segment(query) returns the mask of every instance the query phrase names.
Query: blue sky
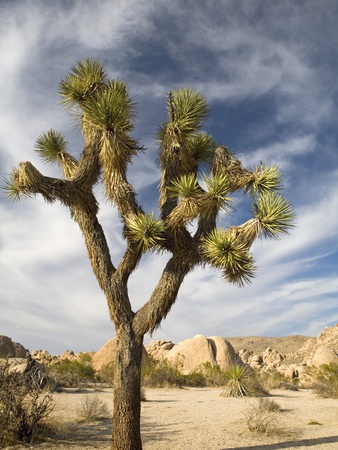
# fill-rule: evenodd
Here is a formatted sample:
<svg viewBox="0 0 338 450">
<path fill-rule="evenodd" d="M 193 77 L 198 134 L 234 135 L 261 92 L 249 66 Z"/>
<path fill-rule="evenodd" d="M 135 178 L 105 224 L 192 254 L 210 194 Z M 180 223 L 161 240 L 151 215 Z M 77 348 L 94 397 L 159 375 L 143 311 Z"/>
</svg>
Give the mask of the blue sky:
<svg viewBox="0 0 338 450">
<path fill-rule="evenodd" d="M 133 96 L 137 98 L 137 118 L 134 134 L 148 150 L 135 160 L 128 174 L 146 211 L 156 210 L 159 173 L 156 160 L 157 147 L 154 135 L 165 116 L 165 97 L 168 90 L 185 86 L 195 88 L 205 95 L 211 111 L 204 128 L 219 142 L 235 150 L 245 166 L 277 163 L 284 174 L 284 193 L 291 201 L 297 214 L 297 228 L 279 241 L 258 241 L 252 248 L 259 269 L 251 286 L 241 289 L 224 284 L 216 271 L 198 269 L 187 276 L 176 303 L 160 329 L 145 339 L 167 339 L 176 342 L 199 334 L 229 337 L 248 335 L 280 336 L 294 334 L 316 336 L 327 326 L 338 321 L 338 36 L 338 4 L 336 0 L 273 1 L 255 0 L 131 0 L 23 1 L 11 0 L 0 4 L 0 176 L 5 176 L 21 161 L 29 160 L 46 175 L 61 176 L 56 168 L 44 165 L 34 152 L 34 142 L 41 133 L 53 128 L 65 132 L 73 156 L 80 156 L 82 140 L 59 103 L 57 84 L 79 60 L 87 58 L 100 59 L 110 77 L 126 80 Z M 11 204 L 0 191 L 0 332 L 30 349 L 43 348 L 57 355 L 70 348 L 76 351 L 97 350 L 115 334 L 108 317 L 106 302 L 91 271 L 81 233 L 65 208 L 57 204 L 47 206 L 41 198 Z M 130 281 L 130 295 L 135 311 L 147 300 L 168 257 L 147 255 Z M 124 246 L 120 236 L 120 222 L 116 211 L 103 201 L 98 218 L 106 231 L 114 264 L 121 256 Z M 231 223 L 239 223 L 247 205 L 240 194 Z M 96 190 L 99 199 L 103 198 L 100 186 Z"/>
</svg>

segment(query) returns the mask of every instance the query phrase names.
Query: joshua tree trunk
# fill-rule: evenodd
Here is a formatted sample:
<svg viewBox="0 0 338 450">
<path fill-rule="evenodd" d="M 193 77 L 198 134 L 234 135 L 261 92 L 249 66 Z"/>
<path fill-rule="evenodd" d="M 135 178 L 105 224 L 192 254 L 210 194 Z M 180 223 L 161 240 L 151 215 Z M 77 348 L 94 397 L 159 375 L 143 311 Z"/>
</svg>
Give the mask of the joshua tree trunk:
<svg viewBox="0 0 338 450">
<path fill-rule="evenodd" d="M 143 346 L 143 338 L 136 336 L 132 328 L 128 326 L 124 326 L 116 331 L 117 343 L 114 378 L 114 408 L 113 417 L 112 450 L 142 450 L 141 434 L 140 427 L 141 393 L 141 365 Z"/>
</svg>

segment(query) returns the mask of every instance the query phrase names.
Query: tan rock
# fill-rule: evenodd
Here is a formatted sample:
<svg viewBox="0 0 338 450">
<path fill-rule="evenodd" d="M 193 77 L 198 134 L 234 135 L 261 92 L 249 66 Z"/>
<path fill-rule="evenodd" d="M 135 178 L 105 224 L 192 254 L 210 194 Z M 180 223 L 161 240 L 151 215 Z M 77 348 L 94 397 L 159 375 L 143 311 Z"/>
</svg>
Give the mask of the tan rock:
<svg viewBox="0 0 338 450">
<path fill-rule="evenodd" d="M 225 338 L 217 336 L 208 337 L 208 341 L 211 346 L 213 353 L 214 359 L 216 363 L 220 368 L 224 370 L 228 370 L 232 366 L 239 362 L 236 354 L 234 349 L 230 343 Z"/>
<path fill-rule="evenodd" d="M 70 350 L 68 350 L 62 354 L 59 358 L 60 360 L 67 359 L 73 359 L 74 355 L 75 357 L 74 351 Z"/>
<path fill-rule="evenodd" d="M 115 359 L 117 342 L 116 343 L 116 338 L 111 338 L 108 342 L 104 344 L 102 348 L 92 356 L 92 365 L 94 370 L 98 371 L 102 369 L 102 367 L 107 366 L 114 364 Z M 145 349 L 143 351 L 143 358 L 149 358 L 149 357 Z"/>
<path fill-rule="evenodd" d="M 268 365 L 271 367 L 277 367 L 281 362 L 284 358 L 278 351 L 278 350 L 268 347 L 263 353 L 262 357 L 263 363 Z"/>
<path fill-rule="evenodd" d="M 316 351 L 312 360 L 312 365 L 316 367 L 318 367 L 324 364 L 329 364 L 333 363 L 338 364 L 338 357 L 336 353 L 333 349 L 325 347 L 318 347 Z"/>
<path fill-rule="evenodd" d="M 48 364 L 53 361 L 54 357 L 46 350 L 44 350 L 34 349 L 31 354 L 32 358 L 41 364 L 47 365 Z"/>
<path fill-rule="evenodd" d="M 261 367 L 263 363 L 263 359 L 261 355 L 255 354 L 253 354 L 249 360 L 249 365 L 253 368 L 257 368 Z"/>
<path fill-rule="evenodd" d="M 243 363 L 245 364 L 249 364 L 250 359 L 252 356 L 254 352 L 252 350 L 248 350 L 245 348 L 244 348 L 239 351 L 239 356 Z"/>
<path fill-rule="evenodd" d="M 151 341 L 145 348 L 149 356 L 153 357 L 153 358 L 158 360 L 163 359 L 166 354 L 173 348 L 175 344 L 171 341 L 159 340 L 155 341 Z"/>
<path fill-rule="evenodd" d="M 195 337 L 183 341 L 174 346 L 166 355 L 165 358 L 166 359 L 173 364 L 177 364 L 182 373 L 187 374 L 193 371 L 205 363 L 209 363 L 213 366 L 217 365 L 213 355 L 213 351 L 211 345 L 206 337 L 202 335 L 196 335 Z"/>
<path fill-rule="evenodd" d="M 200 368 L 204 363 L 208 363 L 214 366 L 219 365 L 222 369 L 227 369 L 232 365 L 238 363 L 235 351 L 229 342 L 225 338 L 214 336 L 207 338 L 202 335 L 196 335 L 195 337 L 183 341 L 174 346 L 166 355 L 165 358 L 173 364 L 178 364 L 179 368 L 184 374 L 188 374 Z"/>
</svg>

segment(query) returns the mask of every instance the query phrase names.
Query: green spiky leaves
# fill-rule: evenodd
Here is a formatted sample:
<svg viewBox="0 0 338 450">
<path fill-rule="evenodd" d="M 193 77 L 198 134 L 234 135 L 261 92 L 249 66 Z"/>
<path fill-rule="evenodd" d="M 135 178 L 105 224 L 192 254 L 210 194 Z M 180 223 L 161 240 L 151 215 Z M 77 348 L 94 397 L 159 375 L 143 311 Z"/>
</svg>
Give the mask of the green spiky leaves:
<svg viewBox="0 0 338 450">
<path fill-rule="evenodd" d="M 70 178 L 76 169 L 78 164 L 77 160 L 67 153 L 67 148 L 68 144 L 63 134 L 55 130 L 52 129 L 47 132 L 40 135 L 35 144 L 35 150 L 45 163 L 57 164 L 62 167 L 64 173 L 66 177 Z"/>
<path fill-rule="evenodd" d="M 168 93 L 167 107 L 170 121 L 173 125 L 174 130 L 180 133 L 191 133 L 201 128 L 202 122 L 208 115 L 208 106 L 203 96 L 198 91 L 188 88 L 174 90 Z"/>
<path fill-rule="evenodd" d="M 125 132 L 130 132 L 133 127 L 132 119 L 134 118 L 134 108 L 135 104 L 134 100 L 129 97 L 127 86 L 125 82 L 118 80 L 112 80 L 101 89 L 101 90 L 91 97 L 83 104 L 82 108 L 85 113 L 85 121 L 88 121 L 90 125 L 103 131 L 112 132 L 117 130 Z"/>
<path fill-rule="evenodd" d="M 62 155 L 66 153 L 68 144 L 62 133 L 61 133 L 52 129 L 47 132 L 40 135 L 35 144 L 35 150 L 42 159 L 47 163 L 60 163 L 60 158 L 62 158 L 61 154 Z"/>
<path fill-rule="evenodd" d="M 200 188 L 195 174 L 190 174 L 188 175 L 182 175 L 179 179 L 173 180 L 171 185 L 168 189 L 170 196 L 175 197 L 185 198 L 190 197 L 195 197 L 201 192 L 201 188 Z"/>
<path fill-rule="evenodd" d="M 227 175 L 221 175 L 211 174 L 210 178 L 204 175 L 203 180 L 206 186 L 206 192 L 203 197 L 201 210 L 201 214 L 203 217 L 207 217 L 215 211 L 217 212 L 221 210 L 227 212 L 230 208 L 230 204 L 233 200 L 227 195 L 230 190 L 231 186 L 229 179 Z"/>
<path fill-rule="evenodd" d="M 294 227 L 295 215 L 288 200 L 279 194 L 274 193 L 270 193 L 259 196 L 254 204 L 254 215 L 261 229 L 261 233 L 264 237 L 278 239 L 280 234 L 287 234 L 289 230 Z"/>
<path fill-rule="evenodd" d="M 246 186 L 245 190 L 246 192 L 250 191 L 252 197 L 256 194 L 267 194 L 267 193 L 280 190 L 282 186 L 283 177 L 280 171 L 276 165 L 270 166 L 263 166 L 261 163 L 252 173 L 252 181 Z"/>
<path fill-rule="evenodd" d="M 246 283 L 250 283 L 252 278 L 254 277 L 255 268 L 253 258 L 248 252 L 247 246 L 240 239 L 236 232 L 236 228 L 231 228 L 227 230 L 221 229 L 215 229 L 205 237 L 202 247 L 202 252 L 207 263 L 208 263 L 213 267 L 221 270 L 223 274 L 223 278 L 230 283 L 242 286 Z"/>
<path fill-rule="evenodd" d="M 131 216 L 127 218 L 126 223 L 126 228 L 124 233 L 127 239 L 137 244 L 138 248 L 145 252 L 149 251 L 160 250 L 161 246 L 163 242 L 163 225 L 161 220 L 155 219 L 154 214 L 147 215 L 143 213 L 139 213 L 141 214 Z"/>
<path fill-rule="evenodd" d="M 13 169 L 9 179 L 7 178 L 4 179 L 4 184 L 2 188 L 5 192 L 6 197 L 10 200 L 14 202 L 17 202 L 21 200 L 22 195 L 26 195 L 27 197 L 31 197 L 33 196 L 28 193 L 26 194 L 20 189 L 18 181 L 18 171 L 17 169 Z"/>
<path fill-rule="evenodd" d="M 63 98 L 62 103 L 68 112 L 75 108 L 75 110 L 82 105 L 84 101 L 91 97 L 98 89 L 100 89 L 105 80 L 106 76 L 104 72 L 103 67 L 98 61 L 85 59 L 84 61 L 79 61 L 75 67 L 73 67 L 69 75 L 59 83 L 59 95 Z"/>
</svg>

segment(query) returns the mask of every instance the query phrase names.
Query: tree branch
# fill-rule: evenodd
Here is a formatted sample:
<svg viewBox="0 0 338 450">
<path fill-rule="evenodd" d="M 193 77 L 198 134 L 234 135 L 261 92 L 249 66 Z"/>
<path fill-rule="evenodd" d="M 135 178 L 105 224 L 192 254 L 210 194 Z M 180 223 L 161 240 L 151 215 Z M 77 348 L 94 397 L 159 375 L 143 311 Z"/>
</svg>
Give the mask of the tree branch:
<svg viewBox="0 0 338 450">
<path fill-rule="evenodd" d="M 152 333 L 160 324 L 162 320 L 166 317 L 176 300 L 179 289 L 185 277 L 199 261 L 194 248 L 192 251 L 188 252 L 183 251 L 173 256 L 168 262 L 156 287 L 147 303 L 142 306 L 136 313 L 133 320 L 133 327 L 137 335 L 143 335 L 148 332 Z"/>
</svg>

